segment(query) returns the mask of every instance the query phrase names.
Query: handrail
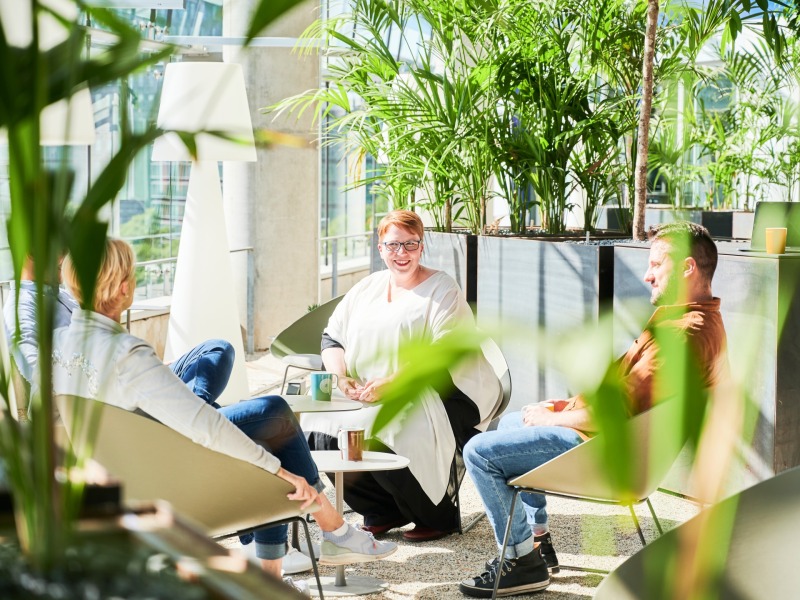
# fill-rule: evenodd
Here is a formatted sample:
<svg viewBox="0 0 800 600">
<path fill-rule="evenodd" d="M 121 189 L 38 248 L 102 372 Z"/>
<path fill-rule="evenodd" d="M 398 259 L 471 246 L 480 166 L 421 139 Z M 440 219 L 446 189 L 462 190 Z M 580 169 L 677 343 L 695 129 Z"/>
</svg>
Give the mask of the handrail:
<svg viewBox="0 0 800 600">
<path fill-rule="evenodd" d="M 327 265 L 327 259 L 330 254 L 331 278 L 331 297 L 334 298 L 338 296 L 338 244 L 339 240 L 345 240 L 359 238 L 373 237 L 374 233 L 371 231 L 364 231 L 358 233 L 329 236 L 323 236 L 319 238 L 319 256 L 322 257 L 322 245 L 330 243 L 330 252 L 325 251 L 325 262 Z M 321 301 L 321 290 L 322 286 L 318 284 L 318 301 Z M 322 271 L 320 267 L 319 271 L 320 283 L 321 281 Z M 369 254 L 367 256 L 368 262 L 370 259 Z"/>
<path fill-rule="evenodd" d="M 255 305 L 255 296 L 253 282 L 255 277 L 254 252 L 254 247 L 244 247 L 230 250 L 231 253 L 247 252 L 246 304 L 247 309 L 246 322 L 246 339 L 245 350 L 247 354 L 253 354 L 255 349 L 254 336 L 255 325 L 254 321 Z M 140 267 L 169 263 L 177 261 L 177 256 L 138 262 L 133 266 Z M 15 280 L 0 280 L 0 310 L 4 304 L 7 293 L 10 289 Z M 138 307 L 126 310 L 126 324 L 130 331 L 130 316 L 131 310 L 165 310 L 166 307 L 154 307 L 148 308 Z"/>
</svg>

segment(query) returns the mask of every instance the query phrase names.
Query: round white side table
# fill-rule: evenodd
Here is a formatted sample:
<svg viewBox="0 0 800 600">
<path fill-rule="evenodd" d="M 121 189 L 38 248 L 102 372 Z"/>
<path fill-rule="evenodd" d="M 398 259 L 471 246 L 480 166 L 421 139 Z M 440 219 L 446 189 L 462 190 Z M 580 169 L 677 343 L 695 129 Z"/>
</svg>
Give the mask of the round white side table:
<svg viewBox="0 0 800 600">
<path fill-rule="evenodd" d="M 285 394 L 280 396 L 286 401 L 293 413 L 297 416 L 303 413 L 326 412 L 334 412 L 359 410 L 363 407 L 363 403 L 342 397 L 337 397 L 329 401 L 314 401 L 310 395 L 291 395 Z M 291 547 L 303 552 L 299 543 L 297 524 L 293 522 L 291 532 Z"/>
<path fill-rule="evenodd" d="M 335 473 L 335 505 L 337 512 L 342 515 L 343 507 L 343 473 L 402 469 L 408 466 L 410 462 L 408 458 L 390 453 L 367 451 L 363 452 L 363 461 L 346 461 L 341 458 L 340 451 L 312 451 L 311 453 L 317 465 L 318 470 L 322 472 Z M 323 590 L 326 596 L 336 597 L 340 596 L 361 595 L 379 592 L 385 590 L 386 582 L 370 577 L 360 577 L 352 576 L 346 580 L 344 565 L 336 565 L 336 578 L 326 577 L 321 578 Z M 314 595 L 316 589 L 315 582 L 312 578 L 309 582 L 309 588 Z"/>
<path fill-rule="evenodd" d="M 357 401 L 344 398 L 335 398 L 330 401 L 316 401 L 312 399 L 310 395 L 282 395 L 281 397 L 285 400 L 291 409 L 296 414 L 318 412 L 334 412 L 360 410 L 364 405 Z"/>
</svg>

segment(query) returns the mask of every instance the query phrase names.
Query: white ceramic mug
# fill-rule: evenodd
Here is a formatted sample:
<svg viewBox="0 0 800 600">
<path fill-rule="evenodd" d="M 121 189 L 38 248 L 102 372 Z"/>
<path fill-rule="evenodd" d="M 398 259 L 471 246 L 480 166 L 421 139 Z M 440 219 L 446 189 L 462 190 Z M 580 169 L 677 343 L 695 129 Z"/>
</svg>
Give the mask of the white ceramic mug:
<svg viewBox="0 0 800 600">
<path fill-rule="evenodd" d="M 348 461 L 359 461 L 363 460 L 364 439 L 365 431 L 361 428 L 341 428 L 338 433 L 338 443 L 340 450 L 341 459 Z"/>
</svg>

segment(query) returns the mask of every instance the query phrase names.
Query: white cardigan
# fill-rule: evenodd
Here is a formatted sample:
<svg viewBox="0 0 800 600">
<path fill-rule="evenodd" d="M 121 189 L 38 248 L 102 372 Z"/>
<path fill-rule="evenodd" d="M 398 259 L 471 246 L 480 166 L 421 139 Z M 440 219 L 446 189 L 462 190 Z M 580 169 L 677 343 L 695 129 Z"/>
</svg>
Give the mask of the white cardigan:
<svg viewBox="0 0 800 600">
<path fill-rule="evenodd" d="M 398 348 L 403 341 L 415 336 L 423 336 L 433 342 L 458 325 L 474 324 L 472 313 L 457 283 L 444 272 L 437 272 L 413 289 L 392 301 L 388 302 L 389 271 L 380 271 L 362 280 L 348 292 L 331 317 L 325 332 L 344 347 L 348 374 L 362 383 L 394 374 L 398 369 Z M 376 437 L 395 452 L 410 459 L 409 468 L 431 501 L 438 504 L 446 493 L 455 446 L 455 438 L 442 402 L 437 393 L 431 388 L 425 392 L 416 410 L 392 423 Z M 477 428 L 485 431 L 492 414 L 502 397 L 501 385 L 489 363 L 482 356 L 451 370 L 452 381 L 479 408 L 481 421 Z M 336 413 L 309 413 L 301 415 L 301 425 L 305 431 L 314 431 L 336 436 L 340 427 L 363 427 L 368 438 L 380 405 L 366 405 L 362 410 Z"/>
<path fill-rule="evenodd" d="M 144 341 L 131 335 L 118 323 L 98 313 L 84 310 L 76 310 L 68 327 L 57 329 L 54 334 L 53 373 L 53 386 L 56 394 L 66 394 L 92 398 L 131 411 L 139 409 L 169 427 L 210 449 L 253 464 L 275 474 L 280 467 L 280 461 L 249 438 L 219 412 L 191 392 L 185 384 L 160 360 L 151 346 Z"/>
</svg>

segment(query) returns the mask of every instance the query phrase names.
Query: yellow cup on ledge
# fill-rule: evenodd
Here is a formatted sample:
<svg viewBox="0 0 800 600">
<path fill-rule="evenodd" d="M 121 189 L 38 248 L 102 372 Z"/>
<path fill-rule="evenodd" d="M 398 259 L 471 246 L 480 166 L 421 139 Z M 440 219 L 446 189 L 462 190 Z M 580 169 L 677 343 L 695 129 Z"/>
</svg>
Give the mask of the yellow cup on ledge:
<svg viewBox="0 0 800 600">
<path fill-rule="evenodd" d="M 783 227 L 770 227 L 766 229 L 766 252 L 772 254 L 784 254 L 786 249 L 787 228 Z"/>
</svg>

